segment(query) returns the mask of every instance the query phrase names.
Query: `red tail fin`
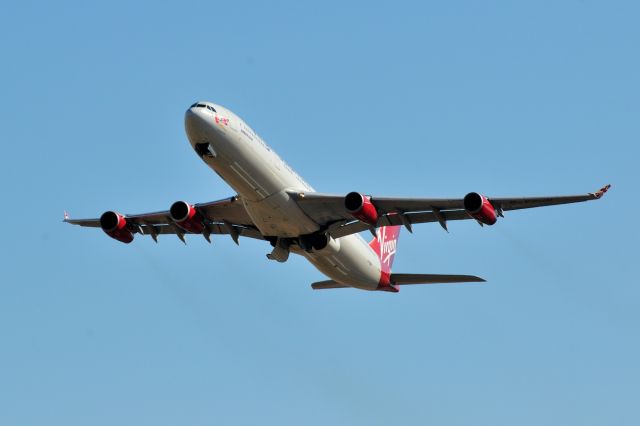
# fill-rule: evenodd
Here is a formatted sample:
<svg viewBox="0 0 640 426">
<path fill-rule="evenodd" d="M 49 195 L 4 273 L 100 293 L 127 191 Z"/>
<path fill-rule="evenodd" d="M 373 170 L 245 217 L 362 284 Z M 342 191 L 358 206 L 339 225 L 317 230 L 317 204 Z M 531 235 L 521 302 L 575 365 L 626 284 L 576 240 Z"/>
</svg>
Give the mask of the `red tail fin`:
<svg viewBox="0 0 640 426">
<path fill-rule="evenodd" d="M 400 232 L 401 226 L 384 226 L 377 229 L 377 237 L 372 240 L 369 245 L 376 253 L 380 259 L 381 271 L 381 276 L 379 285 L 379 289 L 382 290 L 397 292 L 399 290 L 390 283 L 391 270 L 397 249 L 397 242 Z"/>
</svg>

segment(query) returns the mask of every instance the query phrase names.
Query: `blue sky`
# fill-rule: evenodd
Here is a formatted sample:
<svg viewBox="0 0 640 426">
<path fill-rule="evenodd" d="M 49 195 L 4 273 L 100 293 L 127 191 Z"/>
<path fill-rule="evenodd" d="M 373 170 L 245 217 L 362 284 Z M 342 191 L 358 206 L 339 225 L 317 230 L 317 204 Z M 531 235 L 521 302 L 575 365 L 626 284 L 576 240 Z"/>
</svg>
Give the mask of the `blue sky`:
<svg viewBox="0 0 640 426">
<path fill-rule="evenodd" d="M 563 1 L 559 2 L 245 2 L 119 3 L 19 2 L 4 5 L 0 14 L 2 153 L 0 160 L 4 215 L 0 296 L 0 424 L 23 425 L 328 424 L 637 425 L 640 400 L 637 213 L 640 70 L 638 2 Z M 476 274 L 489 280 L 485 285 L 415 286 L 395 294 L 340 291 L 312 292 L 308 284 L 323 277 L 299 257 L 283 265 L 266 261 L 267 244 L 218 238 L 211 247 L 201 238 L 189 238 L 186 248 L 177 238 L 163 237 L 158 245 L 142 237 L 127 247 L 96 231 L 61 224 L 63 209 L 78 217 L 97 216 L 109 208 L 131 213 L 167 208 L 174 200 L 205 201 L 231 196 L 232 190 L 205 166 L 190 149 L 182 127 L 185 108 L 199 98 L 223 104 L 241 116 L 319 191 L 345 193 L 353 190 L 382 195 L 461 197 L 470 191 L 503 196 L 583 193 L 610 182 L 615 186 L 601 202 L 508 213 L 496 226 L 481 228 L 471 221 L 450 224 L 450 235 L 432 224 L 401 235 L 395 271 Z"/>
</svg>

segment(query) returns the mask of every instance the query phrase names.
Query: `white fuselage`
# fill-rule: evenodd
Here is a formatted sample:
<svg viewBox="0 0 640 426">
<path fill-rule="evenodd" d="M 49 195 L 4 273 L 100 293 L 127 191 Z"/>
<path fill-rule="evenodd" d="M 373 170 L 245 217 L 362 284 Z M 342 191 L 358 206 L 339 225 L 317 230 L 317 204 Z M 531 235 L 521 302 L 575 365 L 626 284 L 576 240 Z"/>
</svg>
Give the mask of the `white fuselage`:
<svg viewBox="0 0 640 426">
<path fill-rule="evenodd" d="M 247 212 L 260 232 L 267 237 L 292 238 L 313 233 L 320 230 L 320 226 L 303 212 L 289 193 L 302 192 L 314 192 L 313 188 L 292 169 L 239 117 L 224 107 L 208 102 L 199 102 L 198 105 L 205 105 L 211 108 L 194 106 L 187 111 L 185 117 L 185 129 L 191 145 L 195 148 L 197 144 L 208 143 L 214 151 L 211 156 L 202 156 L 203 160 L 237 192 Z M 381 278 L 380 262 L 377 255 L 359 235 L 350 235 L 338 239 L 335 249 L 324 253 L 314 253 L 292 248 L 293 252 L 304 256 L 319 270 L 330 278 L 340 283 L 364 289 L 375 290 Z"/>
</svg>

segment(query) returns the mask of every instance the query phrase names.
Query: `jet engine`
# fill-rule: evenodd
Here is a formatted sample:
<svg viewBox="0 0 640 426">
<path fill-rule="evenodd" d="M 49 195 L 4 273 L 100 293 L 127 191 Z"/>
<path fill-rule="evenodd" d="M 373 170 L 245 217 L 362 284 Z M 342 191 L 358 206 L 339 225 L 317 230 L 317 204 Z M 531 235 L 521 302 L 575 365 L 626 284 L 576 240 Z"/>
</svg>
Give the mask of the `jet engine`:
<svg viewBox="0 0 640 426">
<path fill-rule="evenodd" d="M 370 225 L 376 226 L 379 216 L 376 208 L 371 202 L 369 197 L 356 192 L 351 192 L 345 196 L 345 207 L 350 214 L 355 218 Z"/>
<path fill-rule="evenodd" d="M 486 197 L 477 193 L 473 192 L 466 195 L 463 201 L 464 207 L 468 214 L 483 224 L 492 225 L 496 223 L 497 219 L 496 211 L 494 207 Z"/>
<path fill-rule="evenodd" d="M 169 211 L 170 216 L 174 223 L 182 229 L 191 233 L 200 234 L 203 232 L 204 228 L 203 219 L 201 216 L 192 205 L 184 201 L 178 201 L 173 203 Z"/>
<path fill-rule="evenodd" d="M 133 241 L 134 237 L 132 232 L 128 229 L 126 217 L 114 211 L 107 211 L 100 216 L 100 225 L 103 231 L 112 238 L 127 244 Z"/>
</svg>

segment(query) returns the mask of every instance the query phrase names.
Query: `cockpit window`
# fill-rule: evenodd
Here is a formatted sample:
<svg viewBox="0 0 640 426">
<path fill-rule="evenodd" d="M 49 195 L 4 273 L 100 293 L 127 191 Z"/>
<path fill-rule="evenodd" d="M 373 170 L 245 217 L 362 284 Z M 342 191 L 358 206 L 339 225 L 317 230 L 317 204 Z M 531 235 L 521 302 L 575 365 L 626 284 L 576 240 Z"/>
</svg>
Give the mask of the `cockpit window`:
<svg viewBox="0 0 640 426">
<path fill-rule="evenodd" d="M 212 107 L 208 105 L 200 103 L 195 103 L 189 107 L 192 108 L 205 108 L 213 112 L 216 112 L 216 110 Z"/>
</svg>

